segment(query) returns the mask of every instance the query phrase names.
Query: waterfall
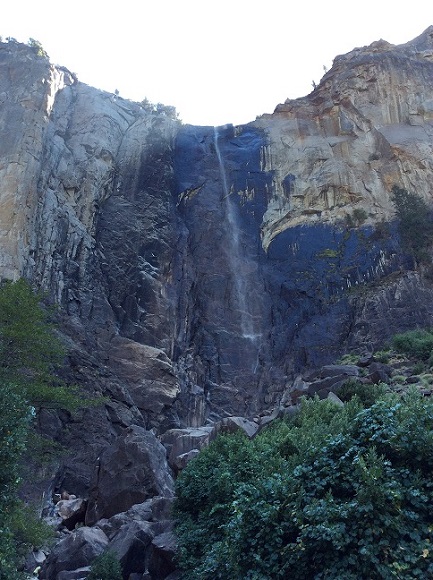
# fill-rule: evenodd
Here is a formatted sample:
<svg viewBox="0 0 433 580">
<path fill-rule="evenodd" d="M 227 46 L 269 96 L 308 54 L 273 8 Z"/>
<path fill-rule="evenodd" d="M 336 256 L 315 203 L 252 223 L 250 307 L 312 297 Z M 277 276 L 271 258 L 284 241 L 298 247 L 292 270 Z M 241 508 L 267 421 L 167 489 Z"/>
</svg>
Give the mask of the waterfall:
<svg viewBox="0 0 433 580">
<path fill-rule="evenodd" d="M 260 334 L 255 333 L 253 316 L 249 309 L 247 301 L 248 287 L 248 283 L 244 271 L 244 261 L 242 255 L 239 234 L 239 230 L 236 215 L 236 209 L 231 199 L 226 172 L 219 145 L 219 137 L 218 128 L 214 126 L 214 144 L 219 167 L 220 177 L 222 184 L 222 200 L 225 206 L 225 215 L 227 220 L 228 230 L 228 264 L 230 273 L 234 283 L 234 296 L 235 308 L 239 314 L 240 327 L 243 338 L 248 339 L 253 341 L 258 338 Z"/>
</svg>

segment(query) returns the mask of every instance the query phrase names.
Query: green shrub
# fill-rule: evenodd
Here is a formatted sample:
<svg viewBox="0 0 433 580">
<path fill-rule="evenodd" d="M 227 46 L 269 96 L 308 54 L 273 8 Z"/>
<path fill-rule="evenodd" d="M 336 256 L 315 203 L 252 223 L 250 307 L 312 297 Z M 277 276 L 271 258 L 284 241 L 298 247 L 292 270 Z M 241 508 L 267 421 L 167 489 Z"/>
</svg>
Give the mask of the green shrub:
<svg viewBox="0 0 433 580">
<path fill-rule="evenodd" d="M 290 422 L 281 422 L 263 431 L 252 441 L 227 436 L 220 438 L 188 465 L 178 478 L 176 507 L 179 560 L 185 580 L 238 579 L 292 579 L 427 578 L 433 575 L 432 543 L 433 539 L 433 453 L 433 402 L 423 399 L 413 391 L 403 399 L 390 395 L 363 410 L 355 397 L 343 407 L 316 400 L 304 402 L 298 416 Z M 248 477 L 243 467 L 245 457 Z"/>
<path fill-rule="evenodd" d="M 422 373 L 425 372 L 426 368 L 426 364 L 422 361 L 419 361 L 414 364 L 413 371 L 412 371 L 414 375 L 417 375 Z"/>
<path fill-rule="evenodd" d="M 355 379 L 349 379 L 339 388 L 337 395 L 343 402 L 351 400 L 354 396 L 358 398 L 364 407 L 369 407 L 386 394 L 387 390 L 387 385 L 381 384 L 363 384 Z"/>
<path fill-rule="evenodd" d="M 355 208 L 351 214 L 346 214 L 345 218 L 347 227 L 350 228 L 358 227 L 362 226 L 368 217 L 367 212 L 362 208 Z"/>
<path fill-rule="evenodd" d="M 18 553 L 24 555 L 32 548 L 39 548 L 50 545 L 54 539 L 54 529 L 40 518 L 35 508 L 20 501 L 18 501 L 11 518 L 11 527 Z"/>
<path fill-rule="evenodd" d="M 34 50 L 38 57 L 49 58 L 47 53 L 44 49 L 42 45 L 39 41 L 32 38 L 29 38 L 28 42 L 28 46 L 29 46 L 34 49 Z"/>
<path fill-rule="evenodd" d="M 120 563 L 112 552 L 107 551 L 95 558 L 92 564 L 90 573 L 87 577 L 87 580 L 122 580 L 122 575 Z"/>
<path fill-rule="evenodd" d="M 368 216 L 367 212 L 362 208 L 355 208 L 353 211 L 353 218 L 355 222 L 358 226 L 362 225 L 366 220 Z"/>
<path fill-rule="evenodd" d="M 433 375 L 430 373 L 425 373 L 420 376 L 420 379 L 423 386 L 428 387 L 432 386 L 433 384 Z"/>
<path fill-rule="evenodd" d="M 351 353 L 347 353 L 341 357 L 339 361 L 340 364 L 348 365 L 355 364 L 359 361 L 359 357 L 360 358 L 358 354 Z"/>
<path fill-rule="evenodd" d="M 374 358 L 379 362 L 386 364 L 390 361 L 391 354 L 390 350 L 382 350 L 374 353 Z"/>
<path fill-rule="evenodd" d="M 427 361 L 432 353 L 433 345 L 433 333 L 427 330 L 418 329 L 395 335 L 392 340 L 392 344 L 395 350 L 408 356 L 423 361 Z"/>
</svg>

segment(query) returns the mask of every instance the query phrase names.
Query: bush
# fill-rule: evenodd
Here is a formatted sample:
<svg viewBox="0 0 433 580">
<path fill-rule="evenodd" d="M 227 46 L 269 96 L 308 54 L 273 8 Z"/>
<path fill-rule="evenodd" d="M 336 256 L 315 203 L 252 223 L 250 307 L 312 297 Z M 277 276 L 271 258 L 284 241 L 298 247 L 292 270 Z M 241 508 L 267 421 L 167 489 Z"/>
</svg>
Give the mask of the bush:
<svg viewBox="0 0 433 580">
<path fill-rule="evenodd" d="M 433 333 L 427 330 L 418 329 L 395 335 L 392 340 L 392 344 L 395 350 L 408 356 L 423 361 L 427 361 L 432 353 L 433 345 Z"/>
<path fill-rule="evenodd" d="M 387 386 L 383 384 L 363 384 L 355 379 L 348 379 L 340 388 L 337 393 L 339 398 L 344 402 L 351 400 L 353 397 L 357 397 L 364 407 L 369 407 L 375 403 L 376 401 L 384 396 L 387 390 Z"/>
<path fill-rule="evenodd" d="M 49 59 L 47 52 L 44 49 L 42 45 L 39 41 L 32 38 L 29 38 L 28 42 L 28 46 L 29 46 L 34 49 L 35 53 L 37 54 L 37 56 Z"/>
<path fill-rule="evenodd" d="M 180 499 L 176 501 L 177 531 L 180 549 L 179 558 L 185 579 L 293 579 L 424 578 L 433 576 L 433 562 L 431 546 L 433 539 L 433 516 L 431 509 L 433 498 L 433 403 L 412 392 L 403 399 L 390 395 L 364 410 L 355 398 L 343 408 L 317 400 L 304 402 L 300 414 L 290 423 L 281 422 L 262 432 L 252 441 L 221 437 L 191 462 L 178 478 L 177 487 Z M 206 491 L 224 480 L 217 497 Z M 242 466 L 246 455 L 250 477 L 245 477 Z M 214 512 L 219 521 L 212 521 Z M 201 498 L 197 506 L 196 494 Z"/>
<path fill-rule="evenodd" d="M 362 208 L 355 208 L 351 214 L 346 214 L 345 218 L 346 220 L 346 226 L 349 228 L 353 228 L 362 226 L 367 219 L 368 215 L 366 211 Z"/>
<path fill-rule="evenodd" d="M 122 580 L 122 575 L 120 563 L 112 552 L 107 551 L 95 558 L 92 564 L 90 573 L 87 577 L 87 580 Z"/>
</svg>

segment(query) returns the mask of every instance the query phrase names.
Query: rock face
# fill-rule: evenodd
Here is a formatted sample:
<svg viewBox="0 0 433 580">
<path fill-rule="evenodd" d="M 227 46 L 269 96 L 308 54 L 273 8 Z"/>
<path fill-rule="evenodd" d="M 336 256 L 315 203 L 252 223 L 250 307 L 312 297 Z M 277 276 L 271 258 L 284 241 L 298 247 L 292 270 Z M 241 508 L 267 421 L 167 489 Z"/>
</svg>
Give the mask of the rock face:
<svg viewBox="0 0 433 580">
<path fill-rule="evenodd" d="M 89 499 L 87 523 L 114 515 L 107 506 L 118 503 L 115 512 L 157 494 L 170 495 L 171 483 L 165 481 L 126 499 L 126 488 L 134 489 L 137 474 L 125 467 L 144 449 L 128 445 L 128 438 L 148 439 L 202 426 L 230 416 L 251 418 L 265 408 L 278 407 L 294 377 L 310 368 L 326 365 L 348 350 L 376 350 L 396 331 L 433 324 L 433 288 L 430 278 L 401 247 L 391 194 L 393 184 L 422 196 L 431 206 L 433 184 L 433 33 L 432 26 L 413 41 L 396 47 L 382 40 L 338 57 L 311 95 L 276 106 L 276 111 L 245 126 L 195 127 L 79 82 L 72 74 L 36 54 L 33 48 L 13 42 L 0 45 L 0 277 L 15 279 L 24 275 L 59 305 L 59 326 L 70 351 L 64 377 L 105 398 L 103 405 L 74 416 L 41 417 L 47 431 L 71 450 L 58 472 L 55 486 Z M 173 445 L 173 466 L 180 469 L 199 448 L 178 438 Z M 156 561 L 164 553 L 165 536 L 153 546 Z M 116 452 L 124 457 L 125 471 L 115 473 Z M 111 480 L 106 487 L 119 496 L 105 498 L 103 478 Z M 319 388 L 298 380 L 298 392 Z M 92 473 L 98 457 L 106 472 Z M 155 439 L 152 453 L 159 454 Z"/>
</svg>

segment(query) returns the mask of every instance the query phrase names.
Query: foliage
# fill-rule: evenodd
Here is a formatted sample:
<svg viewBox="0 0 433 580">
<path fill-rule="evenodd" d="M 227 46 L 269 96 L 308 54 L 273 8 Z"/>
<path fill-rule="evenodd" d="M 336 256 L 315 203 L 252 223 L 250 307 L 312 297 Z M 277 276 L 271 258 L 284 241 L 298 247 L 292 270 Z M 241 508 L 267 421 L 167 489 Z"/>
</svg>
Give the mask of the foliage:
<svg viewBox="0 0 433 580">
<path fill-rule="evenodd" d="M 33 372 L 44 375 L 49 374 L 52 364 L 60 364 L 64 351 L 59 341 L 53 335 L 53 329 L 49 322 L 47 312 L 40 307 L 41 296 L 32 292 L 28 283 L 21 279 L 16 282 L 4 281 L 0 289 L 0 354 L 1 368 L 7 370 L 11 374 L 18 373 L 22 375 L 25 368 L 32 368 Z"/>
<path fill-rule="evenodd" d="M 40 307 L 41 296 L 33 293 L 27 282 L 20 280 L 16 282 L 4 282 L 0 287 L 0 398 L 2 402 L 0 409 L 0 579 L 17 577 L 16 566 L 25 549 L 45 542 L 48 538 L 47 530 L 32 511 L 17 499 L 20 481 L 20 463 L 27 446 L 28 438 L 40 444 L 40 438 L 30 437 L 32 421 L 41 407 L 60 407 L 70 410 L 86 404 L 86 400 L 71 388 L 64 386 L 54 373 L 63 360 L 64 349 L 49 320 L 50 312 Z"/>
<path fill-rule="evenodd" d="M 390 358 L 391 356 L 391 352 L 388 348 L 384 350 L 377 351 L 374 355 L 376 361 L 386 364 L 389 363 Z"/>
<path fill-rule="evenodd" d="M 29 408 L 25 401 L 16 391 L 13 385 L 0 380 L 0 399 L 2 403 L 0 407 L 0 544 L 0 580 L 4 580 L 16 577 L 15 558 L 16 548 L 13 533 L 13 520 L 17 510 L 17 492 L 19 484 L 19 457 L 24 452 L 30 416 Z"/>
<path fill-rule="evenodd" d="M 369 407 L 375 403 L 378 399 L 383 398 L 387 390 L 386 384 L 363 384 L 355 379 L 348 379 L 340 388 L 338 391 L 338 396 L 343 402 L 351 400 L 354 396 L 358 398 L 364 407 Z"/>
<path fill-rule="evenodd" d="M 349 365 L 357 363 L 359 359 L 359 355 L 354 353 L 345 353 L 339 360 L 339 364 Z"/>
<path fill-rule="evenodd" d="M 423 361 L 427 361 L 432 354 L 433 344 L 433 334 L 431 331 L 420 329 L 415 329 L 404 333 L 396 334 L 392 340 L 392 345 L 397 351 L 415 359 Z"/>
<path fill-rule="evenodd" d="M 24 398 L 17 391 L 16 386 L 0 380 L 0 399 L 3 403 L 0 407 L 0 572 L 0 580 L 18 578 L 16 569 L 19 558 L 25 554 L 32 546 L 37 547 L 47 543 L 52 535 L 52 530 L 41 521 L 33 510 L 18 499 L 18 493 L 20 481 L 20 458 L 25 450 L 31 418 L 31 410 Z"/>
<path fill-rule="evenodd" d="M 21 501 L 17 501 L 16 507 L 11 517 L 11 530 L 13 533 L 15 545 L 18 550 L 19 554 L 24 555 L 31 547 L 40 548 L 49 544 L 54 540 L 54 529 L 42 520 L 34 507 L 26 504 Z"/>
<path fill-rule="evenodd" d="M 383 241 L 381 242 L 388 240 L 391 236 L 390 224 L 383 220 L 376 223 L 370 237 L 370 242 L 374 242 Z"/>
<path fill-rule="evenodd" d="M 87 580 L 122 580 L 121 566 L 113 553 L 109 551 L 107 551 L 95 558 L 92 564 L 90 573 L 87 577 Z"/>
<path fill-rule="evenodd" d="M 368 216 L 367 212 L 362 208 L 355 208 L 351 214 L 346 214 L 345 219 L 346 217 L 346 224 L 348 228 L 360 227 L 366 220 Z"/>
<path fill-rule="evenodd" d="M 146 112 L 158 115 L 162 115 L 175 120 L 179 120 L 179 115 L 174 106 L 169 105 L 165 105 L 161 103 L 152 103 L 146 96 L 140 103 L 141 106 Z"/>
<path fill-rule="evenodd" d="M 319 259 L 334 258 L 338 258 L 339 256 L 339 252 L 340 251 L 329 248 L 325 248 L 324 250 L 320 252 L 317 256 Z"/>
<path fill-rule="evenodd" d="M 29 38 L 28 43 L 29 46 L 34 49 L 37 55 L 41 57 L 48 58 L 48 54 L 47 53 L 40 42 L 32 38 Z"/>
<path fill-rule="evenodd" d="M 399 231 L 404 249 L 415 258 L 418 262 L 427 264 L 431 263 L 431 259 L 429 255 L 428 248 L 431 244 L 433 240 L 433 223 L 431 213 L 431 209 L 421 197 L 395 185 L 392 190 L 392 200 L 395 205 L 397 217 L 399 220 Z"/>
<path fill-rule="evenodd" d="M 179 546 L 179 559 L 186 579 L 275 579 L 289 577 L 295 579 L 424 578 L 433 576 L 433 515 L 431 511 L 433 496 L 433 403 L 411 391 L 404 399 L 389 395 L 364 409 L 355 397 L 343 407 L 316 400 L 304 402 L 299 415 L 290 422 L 281 422 L 263 431 L 252 441 L 236 436 L 222 436 L 189 464 L 177 480 L 178 498 L 175 505 Z"/>
<path fill-rule="evenodd" d="M 68 410 L 73 410 L 89 403 L 77 389 L 71 386 L 65 387 L 54 371 L 62 364 L 65 354 L 65 350 L 50 320 L 52 312 L 41 307 L 42 295 L 33 292 L 29 284 L 25 280 L 21 279 L 15 282 L 5 281 L 0 287 L 0 378 L 12 380 L 26 400 L 35 408 L 62 408 Z"/>
</svg>

